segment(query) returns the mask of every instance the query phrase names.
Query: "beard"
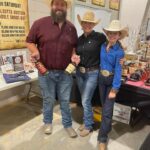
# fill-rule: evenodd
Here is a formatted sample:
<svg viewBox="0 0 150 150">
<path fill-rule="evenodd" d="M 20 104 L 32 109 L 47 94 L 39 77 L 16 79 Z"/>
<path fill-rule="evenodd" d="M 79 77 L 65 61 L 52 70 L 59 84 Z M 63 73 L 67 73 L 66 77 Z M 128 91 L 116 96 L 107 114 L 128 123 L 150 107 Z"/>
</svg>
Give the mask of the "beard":
<svg viewBox="0 0 150 150">
<path fill-rule="evenodd" d="M 56 10 L 58 11 L 51 10 L 51 15 L 54 21 L 54 22 L 59 23 L 64 22 L 66 20 L 67 12 L 66 11 Z"/>
</svg>

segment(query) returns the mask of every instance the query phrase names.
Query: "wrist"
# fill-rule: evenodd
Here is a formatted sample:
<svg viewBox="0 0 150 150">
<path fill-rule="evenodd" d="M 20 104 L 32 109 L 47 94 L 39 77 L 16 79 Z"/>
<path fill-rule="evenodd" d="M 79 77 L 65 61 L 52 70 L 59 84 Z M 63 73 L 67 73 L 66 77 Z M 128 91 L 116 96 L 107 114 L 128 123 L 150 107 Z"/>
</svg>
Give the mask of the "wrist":
<svg viewBox="0 0 150 150">
<path fill-rule="evenodd" d="M 119 90 L 115 89 L 112 88 L 110 92 L 117 94 L 119 92 L 117 91 Z"/>
</svg>

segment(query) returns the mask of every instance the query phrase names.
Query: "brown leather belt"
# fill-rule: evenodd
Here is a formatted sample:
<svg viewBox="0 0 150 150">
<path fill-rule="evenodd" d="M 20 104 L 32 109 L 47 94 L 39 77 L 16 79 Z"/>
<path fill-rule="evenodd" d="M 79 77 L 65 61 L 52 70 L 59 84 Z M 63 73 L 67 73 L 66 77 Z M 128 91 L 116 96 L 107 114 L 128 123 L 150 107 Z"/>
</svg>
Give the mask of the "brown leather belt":
<svg viewBox="0 0 150 150">
<path fill-rule="evenodd" d="M 78 69 L 81 73 L 85 73 L 91 71 L 98 70 L 99 69 L 99 65 L 95 66 L 87 68 L 80 66 L 79 65 Z"/>
</svg>

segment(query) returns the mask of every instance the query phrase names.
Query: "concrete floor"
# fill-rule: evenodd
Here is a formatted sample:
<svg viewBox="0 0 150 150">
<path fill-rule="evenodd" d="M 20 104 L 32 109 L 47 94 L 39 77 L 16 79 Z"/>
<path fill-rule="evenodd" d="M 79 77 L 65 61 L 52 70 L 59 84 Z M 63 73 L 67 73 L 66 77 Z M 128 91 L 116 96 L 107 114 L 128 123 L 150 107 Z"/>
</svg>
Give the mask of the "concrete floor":
<svg viewBox="0 0 150 150">
<path fill-rule="evenodd" d="M 43 132 L 42 114 L 40 113 L 41 107 L 41 100 L 37 98 L 32 99 L 32 103 L 40 105 L 40 107 L 32 107 L 24 102 L 22 101 L 12 104 L 6 107 L 0 109 L 0 150 L 97 150 L 97 139 L 98 129 L 96 125 L 95 129 L 96 130 L 86 137 L 82 137 L 78 136 L 77 138 L 73 139 L 69 138 L 63 127 L 61 123 L 61 118 L 60 111 L 58 103 L 54 109 L 54 116 L 53 131 L 52 135 L 45 135 Z M 117 122 L 113 122 L 113 128 L 110 134 L 110 139 L 108 145 L 108 150 L 138 150 L 139 148 L 150 131 L 150 121 L 145 118 L 143 118 L 133 129 L 127 125 Z M 73 121 L 73 126 L 78 133 L 78 125 L 82 123 L 82 108 L 77 106 L 75 104 L 71 104 L 72 109 Z M 99 122 L 98 125 L 99 127 Z"/>
</svg>

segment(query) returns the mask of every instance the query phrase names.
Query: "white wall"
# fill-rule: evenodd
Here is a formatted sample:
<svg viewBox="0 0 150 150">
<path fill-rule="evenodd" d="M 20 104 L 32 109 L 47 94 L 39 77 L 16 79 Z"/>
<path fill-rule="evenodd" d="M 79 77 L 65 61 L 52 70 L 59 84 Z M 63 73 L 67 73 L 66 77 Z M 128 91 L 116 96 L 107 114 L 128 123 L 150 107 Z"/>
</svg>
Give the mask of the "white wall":
<svg viewBox="0 0 150 150">
<path fill-rule="evenodd" d="M 150 1 L 149 0 L 147 5 L 146 12 L 145 12 L 144 18 L 142 23 L 142 26 L 140 31 L 143 34 L 143 38 L 146 39 L 146 37 L 147 35 L 150 35 L 150 27 L 148 28 L 148 21 L 150 20 Z M 148 33 L 147 30 L 148 30 Z M 150 26 L 150 24 L 149 25 Z M 150 22 L 149 23 L 150 23 Z M 148 28 L 148 29 L 147 28 Z"/>
<path fill-rule="evenodd" d="M 128 50 L 134 50 L 135 46 L 136 38 L 137 34 L 139 33 L 142 22 L 145 12 L 146 7 L 148 0 L 122 0 L 121 5 L 120 13 L 119 15 L 119 19 L 120 19 L 122 24 L 126 26 L 126 24 L 129 28 L 130 29 L 128 41 L 127 39 L 126 41 L 128 47 Z"/>
<path fill-rule="evenodd" d="M 83 5 L 85 7 L 90 7 L 94 9 L 98 9 L 107 11 L 111 13 L 111 20 L 116 19 L 118 19 L 119 14 L 118 11 L 110 9 L 109 8 L 109 0 L 105 0 L 105 6 L 104 7 L 100 6 L 99 6 L 92 4 L 92 0 L 86 0 L 86 2 L 83 2 L 78 0 L 74 0 L 74 5 L 77 5 L 75 4 L 79 5 Z M 74 15 L 73 13 L 73 17 L 74 19 Z"/>
<path fill-rule="evenodd" d="M 48 3 L 44 0 L 28 0 L 29 8 L 29 16 L 30 26 L 32 25 L 33 21 L 34 21 L 42 17 L 48 16 L 50 13 L 50 9 Z"/>
</svg>

